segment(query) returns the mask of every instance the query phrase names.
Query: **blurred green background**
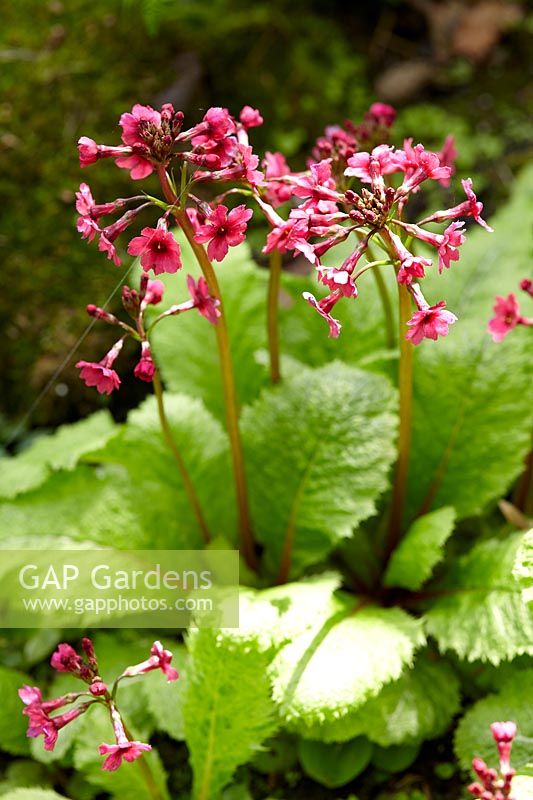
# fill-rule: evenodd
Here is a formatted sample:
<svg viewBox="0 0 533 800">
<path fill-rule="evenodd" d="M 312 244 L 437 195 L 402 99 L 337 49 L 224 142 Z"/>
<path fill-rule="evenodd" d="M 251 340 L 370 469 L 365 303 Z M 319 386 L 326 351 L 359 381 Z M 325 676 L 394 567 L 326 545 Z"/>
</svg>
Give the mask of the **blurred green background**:
<svg viewBox="0 0 533 800">
<path fill-rule="evenodd" d="M 81 180 L 88 180 L 99 203 L 132 193 L 127 173 L 108 163 L 80 172 L 75 143 L 81 134 L 111 145 L 119 140 L 118 117 L 135 102 L 157 105 L 167 101 L 184 110 L 192 125 L 209 105 L 227 105 L 235 114 L 246 102 L 261 110 L 266 124 L 252 132 L 255 151 L 282 149 L 293 168 L 302 167 L 313 142 L 327 124 L 360 118 L 370 103 L 377 99 L 395 104 L 400 112 L 394 135 L 398 144 L 406 135 L 438 148 L 447 133 L 455 133 L 459 149 L 458 174 L 473 176 L 489 214 L 505 200 L 514 176 L 530 155 L 533 138 L 530 44 L 533 22 L 526 2 L 499 0 L 371 0 L 355 3 L 313 0 L 109 0 L 27 0 L 2 4 L 0 37 L 0 249 L 4 279 L 0 299 L 1 338 L 0 407 L 0 442 L 37 426 L 51 426 L 80 417 L 105 402 L 80 382 L 73 366 L 78 357 L 101 358 L 110 331 L 95 328 L 27 420 L 25 416 L 88 324 L 84 309 L 87 302 L 103 303 L 119 282 L 122 273 L 93 248 L 80 241 L 75 229 L 74 194 Z M 145 387 L 126 379 L 125 390 L 109 401 L 116 416 L 138 400 Z M 147 181 L 142 188 L 157 190 Z"/>
</svg>

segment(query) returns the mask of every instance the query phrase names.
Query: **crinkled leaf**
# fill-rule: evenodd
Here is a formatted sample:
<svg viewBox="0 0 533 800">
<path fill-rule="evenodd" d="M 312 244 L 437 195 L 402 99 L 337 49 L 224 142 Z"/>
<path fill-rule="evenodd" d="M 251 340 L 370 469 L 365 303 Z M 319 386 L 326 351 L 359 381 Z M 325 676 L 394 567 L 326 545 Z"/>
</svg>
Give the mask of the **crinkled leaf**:
<svg viewBox="0 0 533 800">
<path fill-rule="evenodd" d="M 62 469 L 73 470 L 80 457 L 89 450 L 104 444 L 113 433 L 115 428 L 112 418 L 107 411 L 100 411 L 81 421 L 60 427 L 54 434 L 41 436 L 28 448 L 15 457 L 0 458 L 0 497 L 10 498 L 41 485 L 53 471 Z"/>
<path fill-rule="evenodd" d="M 247 244 L 231 249 L 222 264 L 214 264 L 220 285 L 230 335 L 232 355 L 239 399 L 244 404 L 253 399 L 266 379 L 267 372 L 255 357 L 256 351 L 266 346 L 266 272 L 253 263 Z M 201 398 L 209 409 L 220 419 L 224 419 L 224 404 L 219 361 L 214 326 L 194 310 L 174 318 L 167 319 L 155 327 L 153 335 L 154 350 L 166 384 L 171 391 L 184 392 Z M 188 244 L 183 241 L 182 250 L 183 269 L 175 275 L 164 275 L 164 281 L 167 288 L 161 308 L 190 299 L 186 284 L 186 274 L 192 274 L 197 278 L 200 272 Z"/>
<path fill-rule="evenodd" d="M 274 660 L 270 669 L 273 685 L 273 696 L 284 724 L 305 737 L 326 741 L 346 741 L 358 733 L 358 714 L 362 706 L 371 698 L 376 696 L 386 684 L 399 678 L 405 667 L 413 663 L 415 650 L 425 641 L 419 622 L 398 608 L 386 609 L 375 607 L 354 607 L 354 598 L 346 598 L 338 601 L 338 611 L 325 623 L 317 625 L 284 647 Z"/>
<path fill-rule="evenodd" d="M 518 549 L 513 570 L 513 575 L 522 588 L 525 602 L 530 602 L 533 598 L 533 529 L 525 534 Z"/>
<path fill-rule="evenodd" d="M 460 689 L 459 682 L 451 668 L 443 660 L 434 660 L 430 655 L 424 654 L 418 657 L 413 667 L 405 670 L 397 681 L 386 684 L 377 696 L 369 701 L 359 710 L 357 727 L 354 719 L 354 731 L 365 735 L 377 744 L 385 747 L 408 743 L 415 743 L 440 736 L 446 732 L 460 707 Z"/>
<path fill-rule="evenodd" d="M 497 749 L 490 730 L 490 724 L 496 721 L 513 720 L 518 726 L 518 735 L 513 743 L 511 763 L 518 773 L 524 773 L 527 764 L 532 761 L 531 739 L 533 738 L 533 669 L 514 674 L 513 678 L 502 683 L 500 691 L 483 698 L 476 703 L 466 712 L 457 729 L 454 742 L 455 752 L 463 768 L 470 769 L 472 760 L 476 755 L 482 758 L 490 765 L 497 765 L 498 761 Z"/>
<path fill-rule="evenodd" d="M 268 568 L 274 573 L 278 571 L 285 542 L 292 539 L 292 574 L 297 575 L 307 565 L 317 562 L 344 537 L 348 537 L 356 525 L 375 511 L 377 499 L 387 486 L 387 475 L 395 453 L 394 442 L 396 429 L 395 392 L 387 379 L 334 362 L 326 367 L 289 376 L 282 385 L 264 392 L 258 401 L 244 412 L 242 421 L 254 532 L 265 548 Z"/>
<path fill-rule="evenodd" d="M 517 551 L 524 538 L 523 534 L 515 534 L 502 539 L 492 539 L 477 544 L 470 553 L 454 562 L 439 588 L 439 596 L 432 601 L 426 616 L 427 631 L 438 640 L 440 650 L 452 650 L 468 661 L 482 660 L 496 664 L 522 654 L 533 655 L 533 621 L 531 613 L 523 599 L 520 587 L 512 573 Z"/>
<path fill-rule="evenodd" d="M 197 547 L 202 539 L 186 493 L 181 475 L 168 446 L 162 435 L 155 398 L 151 397 L 139 408 L 131 412 L 126 423 L 102 450 L 88 454 L 89 460 L 121 465 L 127 469 L 133 486 L 141 503 L 145 496 L 157 496 L 159 507 L 163 503 L 168 510 L 163 525 L 154 526 L 154 534 L 157 538 L 151 543 L 152 547 L 162 547 L 162 539 L 170 547 Z M 200 400 L 185 396 L 166 393 L 163 401 L 174 439 L 196 491 L 209 527 L 213 535 L 223 535 L 232 540 L 235 528 L 235 505 L 232 481 L 227 479 L 231 472 L 227 438 L 220 424 L 206 409 Z"/>
<path fill-rule="evenodd" d="M 276 727 L 267 674 L 268 656 L 246 643 L 233 640 L 222 631 L 202 628 L 190 632 L 187 644 L 190 656 L 190 668 L 188 674 L 183 709 L 186 739 L 194 775 L 193 800 L 217 800 L 224 786 L 228 784 L 236 768 L 249 760 L 268 736 L 272 735 Z"/>
<path fill-rule="evenodd" d="M 446 542 L 453 530 L 455 519 L 455 510 L 449 506 L 419 517 L 411 526 L 392 555 L 385 574 L 384 581 L 386 586 L 396 586 L 413 590 L 419 589 L 430 577 L 434 568 L 443 557 L 443 549 Z"/>
<path fill-rule="evenodd" d="M 529 273 L 530 244 L 523 222 L 533 210 L 530 168 L 516 181 L 512 201 L 490 221 L 496 231 L 492 235 L 477 226 L 468 232 L 468 240 L 461 249 L 461 260 L 439 276 L 434 269 L 424 282 L 424 293 L 431 303 L 444 299 L 459 319 L 446 338 L 438 342 L 426 341 L 416 348 L 413 419 L 413 438 L 409 476 L 409 507 L 412 514 L 424 508 L 454 505 L 460 518 L 479 514 L 488 502 L 503 495 L 523 468 L 523 460 L 529 448 L 533 406 L 531 390 L 532 362 L 530 357 L 531 331 L 519 326 L 501 343 L 493 343 L 486 330 L 495 295 L 519 294 L 524 313 L 531 315 L 530 299 L 518 289 L 519 281 Z"/>
<path fill-rule="evenodd" d="M 29 742 L 26 735 L 28 719 L 22 714 L 24 706 L 18 695 L 18 690 L 23 684 L 31 683 L 31 679 L 17 671 L 0 665 L 0 696 L 2 700 L 2 712 L 0 716 L 0 748 L 14 755 L 24 755 L 29 753 Z"/>
</svg>

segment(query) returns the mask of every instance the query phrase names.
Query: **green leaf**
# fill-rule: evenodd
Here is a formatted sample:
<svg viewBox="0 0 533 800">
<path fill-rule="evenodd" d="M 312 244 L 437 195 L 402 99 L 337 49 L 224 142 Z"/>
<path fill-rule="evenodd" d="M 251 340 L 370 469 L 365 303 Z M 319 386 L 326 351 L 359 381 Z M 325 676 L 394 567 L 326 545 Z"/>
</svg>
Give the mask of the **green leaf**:
<svg viewBox="0 0 533 800">
<path fill-rule="evenodd" d="M 403 772 L 408 769 L 418 756 L 420 749 L 420 744 L 413 745 L 403 745 L 393 746 L 385 748 L 381 747 L 376 747 L 373 752 L 372 758 L 372 762 L 378 769 L 393 773 Z"/>
<path fill-rule="evenodd" d="M 111 417 L 107 411 L 100 411 L 81 421 L 60 427 L 54 434 L 41 436 L 28 448 L 15 457 L 0 458 L 0 497 L 10 498 L 34 488 L 44 483 L 51 473 L 60 469 L 73 470 L 80 457 L 90 449 L 103 445 L 114 432 L 115 426 Z"/>
<path fill-rule="evenodd" d="M 417 659 L 413 667 L 404 671 L 399 679 L 386 684 L 377 696 L 369 701 L 361 708 L 354 726 L 358 734 L 363 734 L 377 744 L 386 747 L 408 743 L 417 743 L 440 736 L 446 732 L 460 707 L 460 689 L 459 682 L 451 668 L 442 660 L 436 660 L 427 654 L 422 654 Z"/>
<path fill-rule="evenodd" d="M 490 730 L 490 724 L 496 721 L 512 720 L 517 724 L 518 734 L 513 744 L 511 763 L 518 773 L 524 773 L 526 765 L 532 760 L 533 718 L 533 670 L 529 669 L 514 675 L 512 679 L 502 682 L 500 691 L 481 699 L 468 710 L 460 722 L 455 735 L 454 748 L 461 765 L 466 770 L 470 769 L 472 760 L 476 756 L 483 758 L 490 767 L 498 763 L 497 749 Z"/>
<path fill-rule="evenodd" d="M 23 685 L 31 682 L 29 678 L 21 673 L 0 665 L 0 696 L 2 700 L 2 712 L 0 716 L 0 748 L 14 755 L 24 755 L 29 753 L 29 742 L 26 735 L 28 719 L 22 714 L 24 706 L 18 695 L 18 691 Z"/>
<path fill-rule="evenodd" d="M 369 764 L 372 753 L 372 744 L 362 736 L 347 742 L 330 744 L 302 739 L 299 744 L 299 758 L 306 774 L 320 784 L 329 788 L 336 788 L 345 785 L 363 772 Z"/>
<path fill-rule="evenodd" d="M 118 549 L 138 549 L 164 546 L 158 540 L 171 544 L 166 537 L 176 530 L 167 498 L 161 496 L 156 485 L 147 486 L 142 499 L 122 469 L 112 468 L 103 470 L 81 465 L 72 472 L 62 471 L 54 474 L 41 486 L 0 505 L 0 539 L 3 547 L 21 547 L 41 549 L 48 537 L 48 546 L 61 547 L 66 537 L 71 546 L 94 544 L 108 547 L 110 542 Z M 161 526 L 161 520 L 168 517 L 168 528 Z"/>
<path fill-rule="evenodd" d="M 425 508 L 454 505 L 459 518 L 479 514 L 489 502 L 504 495 L 512 482 L 523 470 L 523 460 L 530 446 L 532 360 L 528 355 L 531 331 L 519 326 L 500 344 L 493 343 L 486 330 L 495 296 L 518 291 L 518 282 L 528 273 L 530 256 L 528 237 L 524 234 L 523 221 L 533 210 L 530 167 L 516 182 L 512 201 L 491 220 L 496 233 L 490 234 L 478 227 L 469 233 L 459 263 L 439 276 L 434 269 L 424 282 L 424 293 L 431 304 L 443 298 L 459 319 L 446 338 L 437 342 L 425 341 L 416 349 L 413 410 L 413 437 L 409 476 L 409 508 L 412 515 Z M 528 298 L 522 294 L 521 301 L 526 314 Z"/>
<path fill-rule="evenodd" d="M 264 392 L 259 400 L 244 412 L 242 421 L 254 532 L 266 550 L 266 562 L 270 572 L 277 573 L 285 543 L 292 540 L 292 574 L 297 575 L 307 566 L 320 560 L 344 537 L 348 537 L 357 524 L 374 513 L 377 500 L 387 486 L 387 474 L 395 454 L 394 442 L 396 425 L 394 391 L 387 379 L 337 363 L 315 370 L 306 370 L 286 378 L 282 385 Z"/>
<path fill-rule="evenodd" d="M 155 517 L 146 509 L 154 521 L 151 546 L 162 549 L 166 546 L 185 549 L 199 547 L 202 542 L 199 529 L 184 488 L 183 480 L 169 448 L 162 435 L 155 398 L 151 397 L 129 415 L 127 422 L 103 448 L 86 456 L 92 461 L 121 465 L 127 469 L 132 485 L 140 497 L 157 497 L 156 511 L 163 506 L 166 510 L 165 525 L 157 524 Z M 173 436 L 196 490 L 209 527 L 213 535 L 223 535 L 231 541 L 235 536 L 235 504 L 232 481 L 226 479 L 231 470 L 227 437 L 220 424 L 206 409 L 200 400 L 185 396 L 165 393 L 164 403 Z"/>
<path fill-rule="evenodd" d="M 405 667 L 413 663 L 415 651 L 424 641 L 419 621 L 397 608 L 387 609 L 362 605 L 354 608 L 354 598 L 338 598 L 337 611 L 324 625 L 320 623 L 284 647 L 271 664 L 273 696 L 286 727 L 306 737 L 328 742 L 348 740 L 359 733 L 359 711 L 366 702 L 377 695 L 388 682 L 399 679 Z"/>
<path fill-rule="evenodd" d="M 255 357 L 256 352 L 266 346 L 266 272 L 252 262 L 247 244 L 231 249 L 223 263 L 215 266 L 221 290 L 229 330 L 232 356 L 239 400 L 244 405 L 257 396 L 259 389 L 266 381 L 266 370 Z M 195 310 L 158 323 L 153 333 L 154 351 L 166 384 L 171 391 L 182 392 L 201 398 L 209 410 L 219 419 L 224 419 L 224 405 L 217 346 L 214 327 Z M 188 244 L 184 242 L 182 248 L 183 269 L 175 275 L 165 275 L 166 291 L 164 301 L 165 307 L 189 299 L 186 283 L 187 273 L 196 276 L 201 274 Z"/>
<path fill-rule="evenodd" d="M 530 611 L 523 600 L 520 587 L 512 573 L 517 551 L 524 538 L 524 534 L 515 534 L 502 539 L 492 539 L 479 543 L 466 555 L 455 562 L 439 586 L 439 596 L 433 601 L 426 615 L 426 630 L 437 640 L 441 650 L 452 650 L 468 661 L 482 660 L 496 664 L 522 654 L 533 655 L 533 621 Z"/>
<path fill-rule="evenodd" d="M 445 507 L 417 519 L 411 526 L 392 555 L 385 574 L 384 583 L 388 586 L 396 586 L 412 590 L 420 589 L 430 577 L 434 568 L 443 558 L 443 547 L 453 530 L 455 519 L 455 510 L 450 507 Z"/>
<path fill-rule="evenodd" d="M 268 655 L 253 648 L 247 643 L 233 640 L 223 631 L 201 628 L 190 632 L 187 644 L 190 656 L 190 666 L 183 708 L 186 739 L 194 775 L 193 800 L 218 800 L 221 791 L 229 782 L 236 768 L 250 760 L 265 739 L 272 735 L 276 727 L 267 674 Z"/>
</svg>

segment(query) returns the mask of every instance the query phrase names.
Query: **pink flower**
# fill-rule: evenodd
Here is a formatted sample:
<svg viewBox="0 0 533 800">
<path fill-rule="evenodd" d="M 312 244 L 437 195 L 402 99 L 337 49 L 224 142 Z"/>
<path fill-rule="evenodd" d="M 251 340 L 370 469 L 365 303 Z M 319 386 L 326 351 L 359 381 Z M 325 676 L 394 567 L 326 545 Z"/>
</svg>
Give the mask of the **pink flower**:
<svg viewBox="0 0 533 800">
<path fill-rule="evenodd" d="M 141 265 L 145 271 L 152 269 L 156 275 L 164 273 L 175 273 L 182 267 L 180 246 L 168 230 L 167 222 L 164 217 L 159 220 L 157 228 L 146 227 L 142 229 L 141 235 L 132 239 L 129 244 L 127 250 L 130 255 L 140 256 Z"/>
<path fill-rule="evenodd" d="M 319 281 L 333 290 L 340 290 L 345 297 L 357 297 L 357 288 L 350 273 L 346 270 L 329 267 L 321 267 L 319 270 Z"/>
<path fill-rule="evenodd" d="M 96 222 L 91 217 L 82 216 L 78 218 L 76 226 L 79 233 L 81 234 L 82 238 L 92 242 L 96 236 L 100 234 L 101 232 Z"/>
<path fill-rule="evenodd" d="M 507 335 L 512 330 L 518 325 L 523 323 L 524 319 L 521 314 L 519 305 L 515 293 L 510 293 L 507 297 L 497 296 L 493 308 L 495 315 L 488 323 L 488 331 L 491 335 L 494 342 L 501 342 Z"/>
<path fill-rule="evenodd" d="M 289 200 L 292 195 L 292 190 L 291 186 L 281 181 L 276 181 L 272 179 L 285 176 L 290 174 L 290 168 L 282 154 L 278 152 L 274 153 L 267 151 L 263 160 L 262 165 L 265 171 L 265 175 L 267 183 L 266 190 L 266 197 L 268 201 L 275 208 Z"/>
<path fill-rule="evenodd" d="M 450 176 L 443 178 L 439 181 L 446 189 L 450 185 L 451 177 L 455 171 L 454 163 L 457 156 L 457 150 L 455 144 L 455 140 L 453 135 L 450 134 L 446 136 L 442 149 L 438 154 L 440 160 L 441 166 L 445 166 L 450 167 Z"/>
<path fill-rule="evenodd" d="M 167 678 L 169 683 L 179 679 L 179 673 L 174 668 L 170 666 L 173 657 L 173 653 L 163 648 L 161 642 L 157 641 L 152 645 L 150 657 L 145 661 L 133 666 L 127 668 L 121 677 L 133 677 L 144 674 L 160 668 Z"/>
<path fill-rule="evenodd" d="M 134 375 L 140 380 L 147 382 L 152 382 L 156 369 L 153 359 L 149 342 L 143 341 L 141 348 L 141 358 L 134 369 Z"/>
<path fill-rule="evenodd" d="M 182 135 L 183 138 L 191 138 L 193 146 L 205 145 L 210 145 L 220 141 L 236 131 L 236 126 L 234 121 L 229 113 L 228 109 L 220 107 L 211 107 L 205 114 L 202 122 Z"/>
<path fill-rule="evenodd" d="M 121 262 L 120 258 L 117 253 L 116 249 L 111 239 L 108 238 L 105 234 L 105 232 L 101 232 L 100 238 L 98 243 L 98 247 L 99 251 L 106 253 L 108 260 L 112 260 L 116 266 L 120 266 Z"/>
<path fill-rule="evenodd" d="M 143 131 L 149 126 L 154 126 L 159 129 L 161 122 L 161 114 L 149 106 L 143 106 L 139 104 L 135 104 L 130 112 L 123 113 L 120 118 L 119 124 L 122 128 L 122 141 L 127 145 L 134 146 L 139 144 L 144 145 L 145 141 L 143 135 Z"/>
<path fill-rule="evenodd" d="M 517 733 L 517 727 L 515 723 L 509 721 L 507 722 L 493 722 L 490 727 L 493 737 L 497 745 L 500 758 L 500 769 L 503 774 L 510 768 L 510 758 L 513 741 Z"/>
<path fill-rule="evenodd" d="M 329 328 L 329 337 L 334 338 L 338 338 L 342 327 L 339 321 L 331 316 L 330 311 L 343 294 L 338 288 L 331 294 L 319 301 L 309 292 L 304 292 L 301 296 L 327 321 Z"/>
<path fill-rule="evenodd" d="M 463 244 L 465 240 L 465 236 L 463 232 L 464 222 L 460 221 L 451 223 L 443 234 L 434 233 L 423 229 L 417 225 L 403 223 L 399 223 L 410 234 L 438 249 L 439 259 L 439 273 L 441 273 L 444 267 L 449 268 L 452 261 L 459 261 L 459 256 L 458 247 Z"/>
<path fill-rule="evenodd" d="M 51 657 L 51 666 L 59 672 L 64 672 L 79 673 L 82 663 L 82 659 L 70 645 L 66 643 L 61 643 Z"/>
<path fill-rule="evenodd" d="M 344 173 L 347 177 L 357 177 L 362 182 L 367 183 L 371 183 L 375 174 L 383 175 L 395 172 L 398 168 L 397 162 L 395 161 L 393 148 L 384 144 L 373 149 L 371 153 L 363 152 L 352 155 L 348 160 L 348 166 Z"/>
<path fill-rule="evenodd" d="M 94 140 L 83 135 L 78 141 L 78 149 L 80 162 L 80 166 L 83 168 L 93 164 L 98 160 L 98 145 Z"/>
<path fill-rule="evenodd" d="M 425 338 L 436 340 L 440 336 L 447 336 L 449 326 L 457 321 L 457 317 L 451 312 L 444 310 L 446 304 L 444 300 L 434 305 L 416 311 L 411 319 L 407 324 L 410 328 L 406 336 L 414 345 L 418 344 Z"/>
<path fill-rule="evenodd" d="M 451 208 L 436 212 L 432 215 L 424 219 L 420 224 L 424 224 L 432 221 L 441 222 L 450 219 L 456 219 L 462 216 L 469 217 L 473 217 L 475 221 L 488 231 L 493 233 L 493 230 L 480 216 L 483 210 L 483 204 L 477 198 L 472 189 L 472 180 L 468 178 L 461 181 L 464 190 L 467 196 L 467 200 Z"/>
<path fill-rule="evenodd" d="M 187 275 L 187 285 L 195 308 L 212 324 L 216 324 L 218 319 L 222 315 L 219 308 L 220 302 L 218 298 L 215 298 L 210 295 L 207 283 L 204 277 L 200 277 L 197 284 L 191 275 Z"/>
<path fill-rule="evenodd" d="M 263 118 L 258 110 L 253 108 L 249 105 L 245 105 L 242 109 L 240 113 L 239 118 L 243 126 L 247 129 L 254 127 L 261 126 L 264 122 Z"/>
<path fill-rule="evenodd" d="M 243 204 L 229 211 L 225 205 L 220 205 L 208 216 L 204 225 L 200 226 L 195 235 L 195 241 L 202 243 L 208 242 L 208 255 L 210 259 L 221 262 L 228 252 L 230 246 L 236 246 L 242 243 L 245 239 L 248 221 L 254 213 Z"/>
<path fill-rule="evenodd" d="M 431 266 L 431 260 L 415 256 L 406 248 L 398 235 L 389 230 L 388 235 L 393 248 L 397 257 L 400 262 L 400 267 L 397 278 L 398 282 L 402 284 L 411 284 L 414 279 L 425 275 L 425 268 Z"/>
<path fill-rule="evenodd" d="M 325 159 L 317 163 L 310 165 L 310 175 L 302 174 L 304 175 L 291 176 L 290 181 L 293 187 L 293 195 L 303 199 L 308 199 L 314 202 L 322 200 L 331 200 L 335 202 L 339 199 L 339 194 L 336 190 L 335 182 L 332 178 L 332 172 L 331 159 Z"/>
<path fill-rule="evenodd" d="M 386 127 L 391 127 L 396 117 L 396 110 L 390 105 L 380 102 L 376 102 L 371 105 L 367 114 L 377 124 Z"/>
<path fill-rule="evenodd" d="M 121 168 L 130 170 L 130 177 L 134 180 L 141 180 L 149 176 L 154 170 L 153 164 L 147 159 L 137 154 L 124 157 L 120 157 L 116 159 L 116 165 Z"/>
<path fill-rule="evenodd" d="M 79 361 L 75 366 L 81 370 L 80 377 L 89 387 L 95 386 L 100 394 L 104 393 L 109 394 L 114 390 L 119 388 L 121 382 L 119 376 L 111 367 L 118 356 L 123 346 L 123 339 L 119 339 L 115 344 L 99 363 Z M 55 652 L 56 663 L 60 664 L 62 656 L 61 652 L 67 653 L 67 651 L 61 651 L 61 645 L 57 654 Z"/>
<path fill-rule="evenodd" d="M 165 289 L 165 286 L 163 282 L 159 280 L 148 280 L 143 301 L 147 305 L 156 305 L 160 303 L 163 297 Z"/>
<path fill-rule="evenodd" d="M 533 281 L 529 279 L 525 278 L 527 279 L 523 279 L 520 283 L 520 289 L 524 291 L 530 295 L 532 298 L 533 296 Z"/>
<path fill-rule="evenodd" d="M 102 767 L 103 770 L 111 771 L 115 771 L 121 766 L 123 758 L 127 762 L 132 762 L 139 758 L 143 753 L 152 750 L 151 745 L 136 741 L 126 741 L 120 744 L 110 745 L 103 743 L 99 746 L 99 751 L 100 755 L 107 755 Z"/>
<path fill-rule="evenodd" d="M 28 725 L 27 736 L 33 739 L 43 734 L 45 739 L 44 744 L 45 749 L 49 751 L 53 750 L 58 737 L 58 733 L 63 727 L 86 711 L 90 704 L 83 704 L 61 715 L 54 717 L 49 716 L 51 712 L 72 702 L 79 697 L 79 694 L 69 694 L 51 701 L 43 702 L 40 690 L 36 687 L 30 687 L 26 685 L 19 690 L 19 695 L 26 706 L 23 710 L 23 714 L 28 717 Z"/>
<path fill-rule="evenodd" d="M 98 697 L 103 696 L 107 693 L 108 689 L 107 685 L 102 681 L 93 681 L 89 687 L 89 690 L 92 695 Z"/>
<path fill-rule="evenodd" d="M 410 138 L 404 142 L 404 150 L 397 151 L 395 155 L 398 165 L 405 173 L 404 181 L 397 191 L 398 196 L 405 195 L 417 189 L 420 183 L 428 179 L 441 182 L 448 181 L 451 175 L 451 166 L 442 166 L 439 155 L 430 151 L 426 151 L 422 144 L 417 144 L 413 149 Z"/>
</svg>

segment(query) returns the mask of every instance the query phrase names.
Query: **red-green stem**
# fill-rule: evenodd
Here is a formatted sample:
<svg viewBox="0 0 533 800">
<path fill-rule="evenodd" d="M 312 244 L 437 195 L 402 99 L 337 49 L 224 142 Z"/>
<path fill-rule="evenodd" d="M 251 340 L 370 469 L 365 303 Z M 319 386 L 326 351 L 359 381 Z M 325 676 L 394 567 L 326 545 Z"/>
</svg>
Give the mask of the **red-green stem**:
<svg viewBox="0 0 533 800">
<path fill-rule="evenodd" d="M 398 457 L 393 488 L 388 537 L 385 555 L 387 560 L 399 542 L 405 502 L 405 498 L 411 441 L 412 417 L 413 346 L 406 338 L 406 324 L 411 316 L 411 301 L 410 296 L 405 285 L 399 284 L 399 337 L 400 347 L 399 370 L 399 414 L 400 418 L 398 442 Z"/>
<path fill-rule="evenodd" d="M 228 331 L 223 302 L 216 274 L 204 248 L 195 241 L 193 228 L 184 209 L 177 205 L 178 199 L 170 184 L 166 170 L 161 166 L 157 171 L 165 197 L 174 207 L 172 211 L 178 223 L 185 235 L 202 271 L 211 295 L 219 301 L 219 308 L 221 315 L 215 327 L 218 348 L 226 411 L 227 427 L 230 443 L 239 517 L 239 530 L 243 555 L 249 567 L 255 569 L 257 565 L 249 511 L 243 451 L 238 421 L 239 411 Z"/>
<path fill-rule="evenodd" d="M 267 326 L 271 382 L 275 384 L 281 380 L 280 363 L 279 330 L 278 317 L 279 295 L 282 267 L 282 257 L 280 251 L 274 250 L 270 253 L 269 266 L 269 275 L 267 309 Z"/>
<path fill-rule="evenodd" d="M 156 371 L 153 377 L 154 394 L 156 398 L 160 422 L 163 435 L 172 454 L 180 472 L 188 499 L 192 508 L 198 523 L 203 539 L 208 543 L 211 539 L 211 534 L 202 509 L 195 487 L 175 441 L 169 424 L 164 405 L 163 391 L 158 372 Z"/>
</svg>

